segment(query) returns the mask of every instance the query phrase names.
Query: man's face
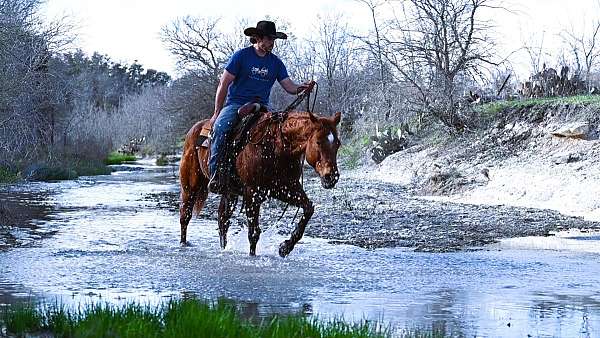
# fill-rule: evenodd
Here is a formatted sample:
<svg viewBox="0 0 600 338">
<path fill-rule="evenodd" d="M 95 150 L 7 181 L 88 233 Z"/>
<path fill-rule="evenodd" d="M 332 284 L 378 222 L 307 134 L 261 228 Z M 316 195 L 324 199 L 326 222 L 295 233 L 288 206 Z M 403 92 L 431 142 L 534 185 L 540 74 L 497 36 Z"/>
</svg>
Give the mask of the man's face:
<svg viewBox="0 0 600 338">
<path fill-rule="evenodd" d="M 261 38 L 257 38 L 257 47 L 261 50 L 267 53 L 271 52 L 274 46 L 274 44 L 275 38 L 269 37 L 270 36 L 265 36 Z"/>
</svg>

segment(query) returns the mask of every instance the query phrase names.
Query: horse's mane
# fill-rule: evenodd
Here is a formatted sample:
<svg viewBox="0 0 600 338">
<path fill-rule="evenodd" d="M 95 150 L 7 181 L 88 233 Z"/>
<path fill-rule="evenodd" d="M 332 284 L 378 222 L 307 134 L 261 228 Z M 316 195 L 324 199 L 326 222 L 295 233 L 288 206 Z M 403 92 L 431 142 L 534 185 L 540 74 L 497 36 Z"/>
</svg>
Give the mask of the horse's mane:
<svg viewBox="0 0 600 338">
<path fill-rule="evenodd" d="M 298 127 L 307 127 L 306 120 L 312 121 L 310 112 L 293 111 L 286 114 L 282 121 L 274 118 L 280 112 L 269 112 L 262 115 L 255 124 L 250 133 L 250 140 L 262 139 L 269 131 L 275 135 L 280 134 L 277 129 L 285 125 L 285 129 L 294 128 L 298 126 L 297 123 L 302 123 Z M 311 126 L 315 126 L 313 122 L 310 122 Z"/>
</svg>

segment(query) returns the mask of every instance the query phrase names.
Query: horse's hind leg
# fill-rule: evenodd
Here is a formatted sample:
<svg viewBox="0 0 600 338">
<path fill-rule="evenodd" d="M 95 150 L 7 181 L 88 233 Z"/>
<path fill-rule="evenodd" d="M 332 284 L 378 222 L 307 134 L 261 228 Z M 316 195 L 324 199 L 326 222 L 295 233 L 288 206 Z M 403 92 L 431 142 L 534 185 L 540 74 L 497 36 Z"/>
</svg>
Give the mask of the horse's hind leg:
<svg viewBox="0 0 600 338">
<path fill-rule="evenodd" d="M 227 242 L 227 234 L 230 224 L 230 219 L 232 215 L 236 205 L 237 201 L 237 196 L 230 194 L 222 195 L 219 207 L 219 215 L 218 219 L 220 240 L 221 249 L 225 249 Z"/>
<path fill-rule="evenodd" d="M 181 245 L 188 245 L 187 238 L 187 228 L 192 216 L 194 205 L 196 201 L 197 196 L 196 192 L 186 189 L 182 188 L 181 192 L 180 213 L 180 224 L 181 228 L 180 241 Z"/>
<path fill-rule="evenodd" d="M 313 204 L 308 198 L 302 187 L 298 185 L 290 188 L 286 191 L 277 192 L 272 196 L 291 205 L 303 208 L 303 215 L 292 233 L 290 239 L 281 243 L 279 249 L 279 255 L 283 257 L 287 256 L 293 249 L 296 244 L 303 236 L 307 224 L 313 214 L 314 210 Z"/>
<path fill-rule="evenodd" d="M 180 243 L 183 245 L 188 245 L 187 238 L 187 231 L 188 225 L 192 217 L 195 208 L 198 213 L 205 202 L 208 192 L 207 187 L 208 179 L 201 173 L 197 155 L 193 147 L 185 147 L 180 166 L 180 185 L 181 189 L 180 198 L 180 216 L 181 234 Z"/>
<path fill-rule="evenodd" d="M 258 197 L 251 193 L 246 193 L 244 197 L 244 205 L 246 210 L 246 214 L 248 221 L 248 238 L 250 245 L 250 250 L 249 254 L 252 256 L 256 256 L 256 245 L 259 240 L 261 231 L 259 226 L 259 222 L 260 206 L 261 202 Z"/>
<path fill-rule="evenodd" d="M 197 179 L 186 181 L 186 183 L 193 183 L 193 185 L 186 184 L 181 187 L 180 219 L 181 231 L 181 236 L 180 243 L 185 246 L 189 245 L 186 239 L 188 225 L 194 213 L 198 214 L 203 207 L 208 195 L 208 179 L 202 175 L 198 175 Z"/>
</svg>

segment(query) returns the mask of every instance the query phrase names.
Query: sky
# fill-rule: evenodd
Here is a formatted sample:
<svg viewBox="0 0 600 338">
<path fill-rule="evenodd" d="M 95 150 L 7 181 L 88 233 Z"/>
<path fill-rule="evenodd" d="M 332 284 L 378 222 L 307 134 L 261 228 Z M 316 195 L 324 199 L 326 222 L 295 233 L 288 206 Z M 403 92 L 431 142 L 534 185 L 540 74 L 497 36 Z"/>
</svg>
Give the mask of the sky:
<svg viewBox="0 0 600 338">
<path fill-rule="evenodd" d="M 49 20 L 66 15 L 77 25 L 75 46 L 90 54 L 95 51 L 108 55 L 115 61 L 130 63 L 137 60 L 147 68 L 151 68 L 177 74 L 175 60 L 164 47 L 159 37 L 160 28 L 181 16 L 220 17 L 222 26 L 233 26 L 239 18 L 248 18 L 252 24 L 266 16 L 285 18 L 290 23 L 295 35 L 305 37 L 309 35 L 318 15 L 329 15 L 342 14 L 348 21 L 350 26 L 357 31 L 368 31 L 373 24 L 367 6 L 355 0 L 282 0 L 278 1 L 222 0 L 103 0 L 47 0 L 42 12 Z M 554 51 L 560 48 L 559 32 L 573 25 L 578 28 L 585 22 L 592 20 L 594 13 L 600 13 L 599 0 L 504 0 L 505 6 L 512 10 L 496 12 L 492 18 L 497 26 L 498 40 L 502 42 L 503 53 L 511 56 L 513 63 L 527 63 L 523 50 L 510 55 L 527 41 L 532 41 L 538 44 L 543 41 L 544 47 Z M 390 15 L 391 11 L 382 9 L 380 16 Z"/>
<path fill-rule="evenodd" d="M 287 19 L 296 30 L 295 35 L 307 34 L 313 22 L 318 14 L 342 12 L 351 17 L 355 17 L 365 11 L 358 2 L 351 0 L 312 0 L 290 1 L 195 0 L 144 0 L 47 0 L 44 10 L 45 16 L 49 19 L 66 15 L 76 23 L 79 38 L 76 45 L 89 54 L 95 51 L 105 54 L 118 61 L 130 62 L 137 60 L 148 68 L 165 70 L 171 73 L 176 69 L 175 60 L 164 47 L 159 38 L 160 28 L 179 17 L 188 15 L 202 17 L 220 17 L 222 26 L 230 25 L 234 26 L 238 18 L 247 18 L 254 24 L 268 15 L 272 17 L 281 17 Z"/>
</svg>

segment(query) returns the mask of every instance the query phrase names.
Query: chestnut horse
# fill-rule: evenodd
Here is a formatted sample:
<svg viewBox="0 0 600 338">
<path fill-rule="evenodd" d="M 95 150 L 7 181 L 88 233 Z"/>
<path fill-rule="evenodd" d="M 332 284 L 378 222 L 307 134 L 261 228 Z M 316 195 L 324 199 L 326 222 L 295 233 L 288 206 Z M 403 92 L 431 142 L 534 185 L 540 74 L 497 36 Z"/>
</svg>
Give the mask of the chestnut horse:
<svg viewBox="0 0 600 338">
<path fill-rule="evenodd" d="M 242 184 L 242 191 L 223 194 L 220 203 L 218 217 L 220 244 L 223 249 L 226 245 L 229 222 L 239 193 L 242 197 L 248 222 L 248 237 L 250 245 L 250 255 L 256 255 L 256 247 L 261 231 L 258 223 L 261 204 L 268 198 L 275 198 L 289 204 L 303 209 L 303 214 L 290 238 L 282 243 L 279 248 L 279 256 L 286 257 L 302 237 L 306 226 L 313 213 L 313 205 L 305 193 L 301 181 L 303 156 L 309 165 L 313 167 L 321 179 L 322 186 L 327 189 L 333 188 L 339 179 L 337 164 L 337 153 L 340 143 L 337 128 L 341 118 L 341 113 L 337 113 L 332 117 L 318 117 L 308 112 L 292 112 L 283 115 L 282 119 L 275 118 L 275 113 L 265 113 L 250 131 L 248 144 L 242 149 L 235 160 L 235 168 Z M 196 148 L 196 142 L 203 125 L 209 120 L 204 120 L 195 124 L 186 135 L 180 170 L 181 197 L 180 208 L 181 244 L 186 245 L 187 228 L 193 211 L 200 212 L 208 195 L 208 167 L 209 149 L 204 147 Z"/>
</svg>

